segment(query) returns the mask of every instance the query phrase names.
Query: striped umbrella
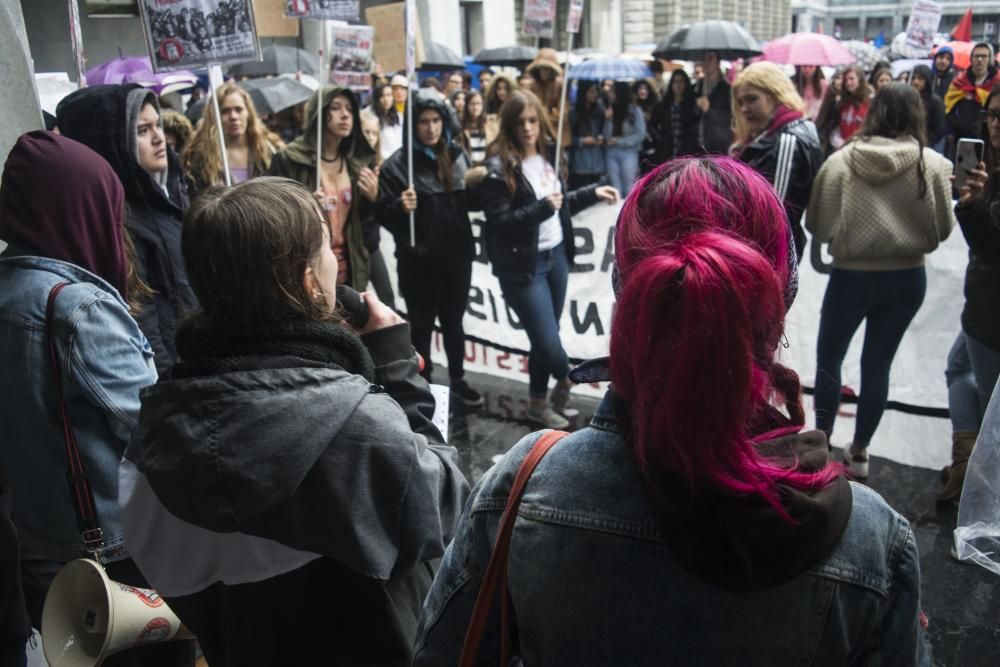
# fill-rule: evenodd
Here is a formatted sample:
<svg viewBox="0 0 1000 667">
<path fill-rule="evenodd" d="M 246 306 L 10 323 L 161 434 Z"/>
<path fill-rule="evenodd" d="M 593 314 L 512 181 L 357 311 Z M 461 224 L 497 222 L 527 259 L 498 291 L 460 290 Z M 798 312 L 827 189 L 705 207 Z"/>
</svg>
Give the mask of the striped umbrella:
<svg viewBox="0 0 1000 667">
<path fill-rule="evenodd" d="M 645 62 L 637 60 L 618 58 L 602 58 L 600 59 L 588 60 L 578 65 L 571 67 L 567 75 L 568 79 L 591 80 L 634 80 L 652 77 L 653 73 Z"/>
</svg>

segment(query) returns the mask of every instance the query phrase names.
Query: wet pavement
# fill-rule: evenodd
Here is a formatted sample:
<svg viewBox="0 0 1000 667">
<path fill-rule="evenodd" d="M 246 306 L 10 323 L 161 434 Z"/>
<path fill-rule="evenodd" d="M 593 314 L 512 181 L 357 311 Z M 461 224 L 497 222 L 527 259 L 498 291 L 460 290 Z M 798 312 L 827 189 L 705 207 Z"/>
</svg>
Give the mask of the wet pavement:
<svg viewBox="0 0 1000 667">
<path fill-rule="evenodd" d="M 977 566 L 960 564 L 948 555 L 957 518 L 957 507 L 935 503 L 935 493 L 939 484 L 937 471 L 907 466 L 872 456 L 869 485 L 883 496 L 889 504 L 909 520 L 916 536 L 921 561 L 922 583 L 922 607 L 930 622 L 929 634 L 935 665 L 951 667 L 995 667 L 1000 665 L 1000 578 Z M 469 410 L 453 405 L 450 415 L 450 441 L 459 450 L 461 468 L 473 484 L 492 465 L 495 457 L 505 452 L 525 435 L 537 429 L 524 417 L 528 393 L 526 384 L 481 374 L 467 373 L 469 383 L 483 393 L 486 405 L 481 409 Z M 586 425 L 599 402 L 595 399 L 575 397 L 571 404 L 581 412 L 570 428 L 575 429 Z"/>
</svg>

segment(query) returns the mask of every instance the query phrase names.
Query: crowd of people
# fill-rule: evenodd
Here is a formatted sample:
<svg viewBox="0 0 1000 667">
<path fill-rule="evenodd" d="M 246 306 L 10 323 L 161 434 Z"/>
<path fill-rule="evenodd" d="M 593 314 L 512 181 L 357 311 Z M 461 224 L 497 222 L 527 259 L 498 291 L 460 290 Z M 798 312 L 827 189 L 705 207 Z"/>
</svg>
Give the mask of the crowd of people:
<svg viewBox="0 0 1000 667">
<path fill-rule="evenodd" d="M 926 292 L 925 258 L 959 225 L 970 247 L 964 309 L 946 374 L 954 441 L 939 500 L 955 501 L 1000 368 L 1000 326 L 992 301 L 1000 271 L 1000 80 L 991 46 L 979 44 L 967 71 L 954 75 L 947 48 L 903 82 L 850 65 L 826 81 L 821 69 L 756 62 L 727 77 L 715 52 L 706 53 L 696 79 L 677 68 L 658 81 L 581 81 L 560 119 L 563 69 L 545 48 L 518 78 L 485 69 L 476 83 L 457 72 L 413 90 L 401 74 L 376 82 L 366 101 L 349 88 L 321 85 L 289 134 L 260 117 L 244 89 L 226 82 L 192 122 L 138 85 L 97 86 L 72 93 L 58 105 L 54 131 L 25 133 L 6 159 L 0 198 L 0 338 L 11 387 L 0 407 L 11 438 L 1 452 L 20 549 L 16 572 L 21 618 L 11 628 L 40 627 L 45 594 L 62 564 L 98 548 L 113 580 L 156 588 L 192 632 L 209 664 L 456 664 L 513 481 L 538 436 L 515 445 L 471 490 L 446 439 L 433 423 L 431 340 L 436 327 L 442 335 L 452 399 L 472 409 L 484 400 L 464 376 L 464 329 L 475 251 L 469 213 L 482 212 L 486 257 L 529 340 L 527 419 L 547 429 L 566 429 L 573 382 L 613 383 L 590 425 L 560 441 L 540 465 L 519 511 L 535 524 L 514 537 L 505 599 L 491 606 L 516 637 L 511 646 L 526 664 L 687 663 L 844 664 L 892 658 L 898 664 L 929 664 L 921 618 L 918 556 L 909 523 L 859 482 L 868 478 L 868 452 L 887 402 L 890 364 Z M 572 216 L 586 207 L 619 200 L 610 357 L 572 368 L 558 332 L 574 255 Z M 815 430 L 806 432 L 800 379 L 775 359 L 808 233 L 834 257 L 818 325 Z M 846 348 L 861 322 L 866 322 L 857 420 L 841 466 L 831 453 Z M 125 650 L 107 664 L 191 665 L 195 650 L 184 642 Z M 983 138 L 984 157 L 954 194 L 949 158 L 958 139 Z M 337 299 L 342 286 L 359 291 L 370 316 L 355 326 Z M 379 243 L 383 227 L 395 240 L 401 312 Z M 482 646 L 493 652 L 508 633 L 493 625 Z M 605 602 L 625 592 L 632 601 L 608 616 Z M 76 452 L 83 471 L 67 465 L 64 452 Z"/>
</svg>

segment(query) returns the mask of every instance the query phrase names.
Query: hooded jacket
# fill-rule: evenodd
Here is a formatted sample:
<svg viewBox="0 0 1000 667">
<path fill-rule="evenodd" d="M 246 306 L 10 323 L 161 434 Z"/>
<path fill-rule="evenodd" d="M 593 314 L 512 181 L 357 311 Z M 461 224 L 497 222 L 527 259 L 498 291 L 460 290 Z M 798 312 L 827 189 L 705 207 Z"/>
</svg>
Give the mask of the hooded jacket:
<svg viewBox="0 0 1000 667">
<path fill-rule="evenodd" d="M 737 157 L 763 175 L 774 187 L 777 194 L 783 201 L 798 257 L 803 257 L 806 239 L 801 223 L 803 212 L 808 203 L 813 181 L 823 161 L 823 154 L 815 125 L 801 113 L 784 107 L 779 107 L 767 128 L 739 151 Z"/>
<path fill-rule="evenodd" d="M 980 112 L 991 90 L 1000 83 L 1000 71 L 992 61 L 992 48 L 991 51 L 991 62 L 987 70 L 986 78 L 982 84 L 975 84 L 971 67 L 953 79 L 943 99 L 948 122 L 953 129 L 956 140 L 962 138 L 979 138 L 979 130 L 981 125 Z"/>
<path fill-rule="evenodd" d="M 588 426 L 559 441 L 540 462 L 526 485 L 511 541 L 509 573 L 513 651 L 527 666 L 633 665 L 930 665 L 919 619 L 919 558 L 910 526 L 873 491 L 840 478 L 822 490 L 806 493 L 783 487 L 780 493 L 785 510 L 796 520 L 790 523 L 758 498 L 728 495 L 701 487 L 689 502 L 675 487 L 661 489 L 676 496 L 673 511 L 656 512 L 640 478 L 613 393 L 608 393 Z M 418 667 L 455 664 L 497 532 L 497 525 L 518 469 L 540 434 L 529 435 L 512 448 L 478 483 L 425 604 L 413 662 Z M 816 471 L 829 461 L 823 433 L 807 432 L 760 444 L 761 454 L 785 467 L 794 459 L 800 470 Z M 495 656 L 500 624 L 488 624 L 480 653 Z"/>
<path fill-rule="evenodd" d="M 934 250 L 950 233 L 955 223 L 951 197 L 951 162 L 926 146 L 922 153 L 915 139 L 908 137 L 893 139 L 878 136 L 853 141 L 830 157 L 820 170 L 813 184 L 806 225 L 819 243 L 829 243 L 834 267 L 848 270 L 871 271 L 898 270 L 923 266 L 925 254 Z M 922 156 L 926 193 L 921 197 L 919 192 L 918 166 Z"/>
<path fill-rule="evenodd" d="M 933 76 L 931 68 L 925 65 L 916 65 L 911 74 L 911 78 L 918 75 L 922 77 L 927 84 L 920 94 L 924 104 L 926 116 L 927 145 L 934 147 L 943 138 L 946 132 L 944 105 L 943 100 L 932 91 Z"/>
<path fill-rule="evenodd" d="M 350 285 L 359 292 L 367 289 L 369 278 L 369 254 L 364 242 L 364 226 L 373 214 L 373 206 L 357 187 L 358 177 L 363 167 L 374 168 L 375 164 L 374 152 L 361 130 L 360 105 L 357 95 L 351 89 L 327 85 L 322 88 L 322 109 L 326 109 L 335 97 L 342 96 L 351 102 L 353 122 L 350 136 L 340 142 L 339 153 L 345 158 L 351 183 L 352 206 L 344 228 L 350 268 Z M 316 151 L 317 95 L 313 95 L 306 106 L 304 132 L 284 149 L 272 157 L 269 174 L 293 179 L 304 185 L 312 192 L 317 190 L 316 170 L 317 156 Z"/>
<path fill-rule="evenodd" d="M 949 67 L 943 72 L 939 71 L 935 66 L 933 69 L 933 79 L 931 79 L 934 94 L 943 100 L 953 79 L 955 78 L 956 73 L 953 66 L 954 60 L 954 53 L 952 48 L 947 45 L 941 45 L 935 55 L 947 54 L 949 58 Z"/>
<path fill-rule="evenodd" d="M 140 420 L 119 472 L 122 520 L 135 562 L 199 641 L 212 667 L 283 665 L 408 665 L 419 611 L 434 574 L 434 564 L 449 543 L 469 489 L 454 461 L 456 455 L 430 420 L 435 400 L 421 377 L 406 323 L 366 335 L 364 341 L 333 323 L 294 321 L 266 331 L 247 332 L 240 338 L 220 337 L 186 322 L 178 339 L 183 360 L 166 378 L 143 393 Z"/>
<path fill-rule="evenodd" d="M 181 251 L 181 234 L 183 214 L 189 203 L 176 154 L 167 147 L 168 169 L 155 177 L 144 170 L 138 162 L 136 131 L 137 118 L 143 106 L 150 103 L 159 111 L 155 93 L 133 84 L 88 87 L 74 92 L 60 102 L 57 109 L 58 126 L 62 135 L 83 143 L 107 160 L 123 185 L 127 206 L 127 226 L 135 246 L 137 269 L 144 280 L 154 291 L 153 299 L 141 308 L 136 319 L 154 351 L 157 370 L 163 372 L 176 361 L 175 333 L 179 321 L 197 309 L 197 301 L 188 281 Z"/>
<path fill-rule="evenodd" d="M 436 110 L 442 118 L 442 142 L 453 163 L 447 186 L 439 181 L 437 156 L 433 147 L 423 145 L 414 131 L 413 179 L 419 203 L 414 213 L 416 245 L 411 247 L 409 216 L 402 208 L 400 195 L 408 186 L 407 154 L 409 133 L 405 131 L 403 148 L 393 154 L 382 166 L 379 178 L 379 197 L 376 216 L 380 223 L 392 233 L 396 242 L 396 255 L 400 263 L 405 265 L 450 266 L 469 265 L 474 255 L 473 239 L 465 190 L 465 176 L 470 166 L 468 157 L 454 137 L 453 113 L 436 92 L 420 91 L 414 94 L 412 118 L 415 124 L 423 111 Z"/>
</svg>

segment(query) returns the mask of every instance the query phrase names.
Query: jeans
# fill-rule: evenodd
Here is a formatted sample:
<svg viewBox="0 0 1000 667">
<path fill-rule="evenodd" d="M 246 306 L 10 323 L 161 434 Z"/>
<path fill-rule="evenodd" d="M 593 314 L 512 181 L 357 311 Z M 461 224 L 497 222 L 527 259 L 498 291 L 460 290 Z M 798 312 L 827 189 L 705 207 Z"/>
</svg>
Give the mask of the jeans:
<svg viewBox="0 0 1000 667">
<path fill-rule="evenodd" d="M 606 162 L 609 184 L 617 189 L 623 198 L 627 196 L 637 177 L 639 169 L 638 148 L 621 148 L 614 146 L 609 146 L 606 153 Z"/>
<path fill-rule="evenodd" d="M 959 333 L 948 355 L 948 363 L 945 373 L 947 382 L 949 413 L 954 431 L 978 432 L 994 387 L 1000 374 L 1000 353 L 984 345 L 963 332 Z"/>
<path fill-rule="evenodd" d="M 558 380 L 567 377 L 569 370 L 569 362 L 559 336 L 559 322 L 564 306 L 568 277 L 568 262 L 563 243 L 550 250 L 538 252 L 534 276 L 528 283 L 500 278 L 500 284 L 505 300 L 517 315 L 529 338 L 530 348 L 528 364 L 529 376 L 529 390 L 532 398 L 545 398 L 550 375 Z"/>
<path fill-rule="evenodd" d="M 462 379 L 464 372 L 465 338 L 462 320 L 466 309 L 471 281 L 472 266 L 470 262 L 460 266 L 437 267 L 402 263 L 398 264 L 399 288 L 406 302 L 411 329 L 411 340 L 417 351 L 423 356 L 425 364 L 421 374 L 430 382 L 433 369 L 431 360 L 430 347 L 435 321 L 440 321 L 450 380 Z"/>
<path fill-rule="evenodd" d="M 816 427 L 831 436 L 841 397 L 841 366 L 853 335 L 863 320 L 867 322 L 861 357 L 861 383 L 853 444 L 859 448 L 867 447 L 879 423 L 887 401 L 891 363 L 908 326 L 920 308 L 926 292 L 926 274 L 923 266 L 911 269 L 892 271 L 851 271 L 833 268 L 822 306 L 817 348 L 817 369 L 815 383 L 815 403 Z"/>
</svg>

